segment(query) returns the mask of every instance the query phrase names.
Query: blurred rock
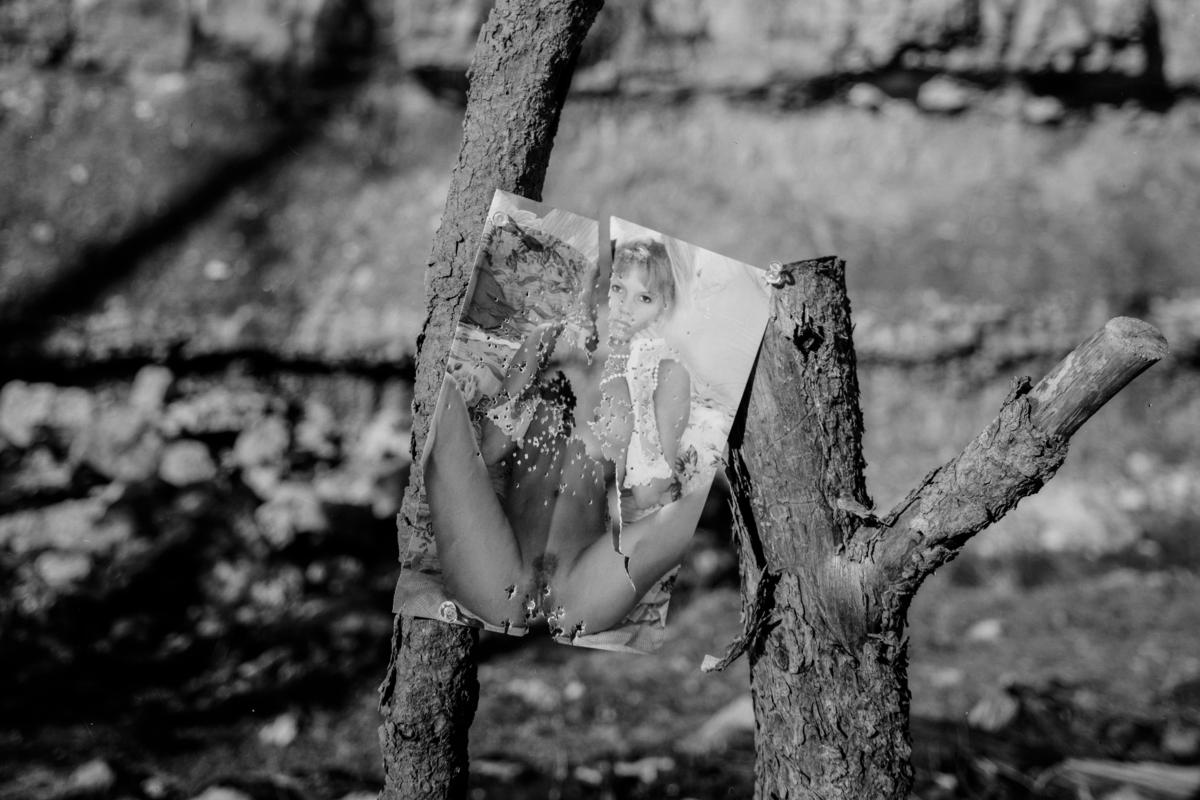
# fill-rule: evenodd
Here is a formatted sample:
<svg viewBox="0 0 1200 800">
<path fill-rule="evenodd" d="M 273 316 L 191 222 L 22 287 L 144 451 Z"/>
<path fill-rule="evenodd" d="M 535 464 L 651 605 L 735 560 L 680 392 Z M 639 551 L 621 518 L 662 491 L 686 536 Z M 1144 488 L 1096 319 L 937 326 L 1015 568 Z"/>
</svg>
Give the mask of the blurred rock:
<svg viewBox="0 0 1200 800">
<path fill-rule="evenodd" d="M 213 480 L 217 474 L 217 468 L 206 445 L 194 440 L 184 440 L 170 443 L 164 449 L 159 467 L 159 477 L 165 482 L 174 486 L 182 487 Z"/>
<path fill-rule="evenodd" d="M 84 500 L 73 500 L 37 509 L 21 511 L 0 517 L 0 544 L 17 554 L 28 554 L 50 549 L 59 552 L 104 553 L 129 540 L 133 534 L 131 522 L 124 514 L 109 513 L 106 504 L 99 497 Z"/>
<path fill-rule="evenodd" d="M 34 571 L 51 593 L 61 593 L 69 590 L 89 575 L 92 568 L 91 558 L 86 553 L 46 551 L 38 555 L 33 564 Z"/>
<path fill-rule="evenodd" d="M 229 278 L 231 272 L 229 264 L 225 261 L 218 259 L 211 259 L 204 264 L 203 270 L 204 276 L 208 279 L 214 281 L 222 281 Z"/>
<path fill-rule="evenodd" d="M 386 598 L 392 576 L 388 558 L 375 558 L 374 531 L 364 532 L 389 480 L 406 475 L 407 455 L 393 452 L 408 422 L 407 391 L 375 386 L 370 380 L 320 376 L 273 386 L 235 371 L 219 378 L 187 376 L 178 381 L 168 370 L 144 369 L 124 387 L 112 382 L 93 388 L 10 382 L 5 387 L 10 432 L 28 448 L 6 441 L 0 499 L 34 506 L 0 515 L 0 574 L 11 578 L 0 591 L 0 650 L 16 655 L 0 664 L 0 679 L 16 689 L 0 698 L 0 716 L 33 714 L 50 698 L 81 710 L 110 706 L 206 709 L 247 697 L 283 696 L 293 686 L 321 677 L 322 686 L 337 687 L 362 668 L 391 631 Z M 358 526 L 334 544 L 315 536 L 292 548 L 298 536 L 328 531 L 330 523 L 313 478 L 348 468 L 339 444 L 344 433 L 355 444 L 364 490 L 337 500 L 338 513 Z M 62 677 L 82 657 L 104 689 Z M 245 484 L 264 496 L 260 504 L 236 480 L 239 470 Z M 302 407 L 295 436 L 288 421 Z M 391 504 L 402 494 L 403 483 L 392 487 Z M 219 637 L 220 649 L 206 649 Z"/>
<path fill-rule="evenodd" d="M 99 759 L 95 759 L 79 766 L 72 771 L 67 781 L 66 790 L 70 796 L 84 796 L 102 795 L 110 791 L 116 782 L 116 774 L 106 761 Z"/>
<path fill-rule="evenodd" d="M 1004 627 L 1002 621 L 996 618 L 988 618 L 972 624 L 965 633 L 966 640 L 972 642 L 993 642 L 999 640 L 1004 634 Z"/>
<path fill-rule="evenodd" d="M 242 468 L 240 475 L 241 482 L 255 494 L 259 499 L 270 499 L 275 493 L 284 479 L 282 465 L 274 464 Z"/>
<path fill-rule="evenodd" d="M 54 387 L 49 384 L 28 384 L 19 380 L 6 382 L 0 390 L 0 436 L 19 448 L 28 448 L 33 442 L 38 428 L 46 423 L 50 418 L 55 397 Z"/>
<path fill-rule="evenodd" d="M 170 795 L 181 794 L 174 785 L 174 781 L 168 777 L 163 775 L 152 775 L 141 782 L 140 788 L 148 800 L 163 800 Z"/>
<path fill-rule="evenodd" d="M 859 82 L 853 85 L 847 93 L 847 103 L 853 107 L 875 111 L 882 107 L 888 100 L 888 96 L 880 89 L 872 84 Z"/>
<path fill-rule="evenodd" d="M 1066 110 L 1062 101 L 1055 97 L 1049 96 L 1030 97 L 1021 107 L 1021 115 L 1024 120 L 1032 124 L 1041 125 L 1051 125 L 1060 123 L 1066 116 Z"/>
<path fill-rule="evenodd" d="M 593 786 L 597 786 L 603 783 L 605 773 L 599 769 L 586 765 L 577 765 L 573 770 L 572 775 L 576 780 L 585 785 Z"/>
<path fill-rule="evenodd" d="M 918 91 L 916 103 L 923 111 L 947 114 L 962 112 L 970 106 L 972 98 L 972 90 L 966 85 L 959 81 L 944 77 L 934 77 L 922 84 Z"/>
<path fill-rule="evenodd" d="M 71 464 L 57 458 L 48 447 L 35 447 L 26 453 L 13 475 L 0 475 L 0 507 L 8 503 L 16 503 L 27 499 L 32 495 L 51 493 L 65 493 L 72 485 L 74 470 Z"/>
<path fill-rule="evenodd" d="M 563 698 L 568 702 L 577 702 L 585 696 L 587 691 L 586 685 L 582 682 L 578 680 L 570 680 L 563 689 Z"/>
<path fill-rule="evenodd" d="M 161 427 L 167 435 L 229 433 L 239 432 L 250 426 L 251 422 L 263 416 L 270 407 L 270 402 L 266 395 L 252 390 L 235 390 L 221 384 L 177 399 L 166 408 Z"/>
<path fill-rule="evenodd" d="M 162 410 L 166 395 L 174 379 L 173 375 L 169 369 L 153 365 L 140 368 L 134 379 L 130 393 L 129 406 L 147 415 L 156 414 Z"/>
<path fill-rule="evenodd" d="M 291 433 L 287 424 L 282 418 L 271 415 L 254 422 L 238 435 L 232 454 L 233 463 L 244 470 L 264 466 L 276 466 L 282 464 L 291 442 Z"/>
<path fill-rule="evenodd" d="M 1005 689 L 998 689 L 989 692 L 972 706 L 967 716 L 967 724 L 976 729 L 991 732 L 997 732 L 1009 726 L 1016 718 L 1020 711 L 1020 704 L 1017 698 Z"/>
<path fill-rule="evenodd" d="M 80 449 L 82 460 L 102 475 L 125 484 L 139 484 L 156 475 L 165 442 L 147 413 L 135 407 L 116 406 L 101 409 L 93 425 L 82 438 Z"/>
<path fill-rule="evenodd" d="M 280 715 L 270 722 L 260 728 L 258 732 L 258 740 L 265 745 L 282 748 L 289 746 L 297 737 L 299 730 L 298 718 L 294 711 Z"/>
</svg>

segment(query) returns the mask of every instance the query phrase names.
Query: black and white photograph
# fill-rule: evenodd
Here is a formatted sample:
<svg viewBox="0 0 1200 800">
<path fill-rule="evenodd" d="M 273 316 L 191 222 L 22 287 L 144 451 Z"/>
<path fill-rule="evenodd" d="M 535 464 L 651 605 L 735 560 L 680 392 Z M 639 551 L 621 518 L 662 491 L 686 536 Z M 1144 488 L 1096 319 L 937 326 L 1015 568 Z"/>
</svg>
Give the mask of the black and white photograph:
<svg viewBox="0 0 1200 800">
<path fill-rule="evenodd" d="M 662 642 L 671 586 L 709 495 L 766 321 L 768 301 L 764 272 L 617 218 L 610 219 L 610 268 L 601 272 L 599 225 L 590 220 L 497 191 L 492 203 L 421 459 L 432 537 L 415 538 L 398 590 L 400 611 L 519 635 L 544 630 L 560 642 L 604 649 L 650 652 Z"/>
<path fill-rule="evenodd" d="M 897 0 L 888 3 L 751 0 L 0 0 L 0 800 L 1198 800 L 1200 786 L 1200 0 Z"/>
</svg>

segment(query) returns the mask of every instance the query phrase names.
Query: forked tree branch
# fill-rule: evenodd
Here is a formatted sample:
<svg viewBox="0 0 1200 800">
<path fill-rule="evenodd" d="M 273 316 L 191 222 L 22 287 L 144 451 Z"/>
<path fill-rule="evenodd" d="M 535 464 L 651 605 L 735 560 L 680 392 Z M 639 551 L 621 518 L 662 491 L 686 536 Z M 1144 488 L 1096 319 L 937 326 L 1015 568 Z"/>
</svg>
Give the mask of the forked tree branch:
<svg viewBox="0 0 1200 800">
<path fill-rule="evenodd" d="M 998 417 L 955 458 L 932 472 L 882 520 L 869 520 L 849 542 L 848 556 L 873 563 L 884 630 L 901 623 L 909 601 L 923 580 L 944 563 L 956 556 L 970 538 L 1013 508 L 1020 499 L 1037 491 L 1057 470 L 1065 458 L 1069 437 L 1116 393 L 1167 353 L 1167 342 L 1154 327 L 1137 319 L 1114 318 L 1066 357 L 1032 389 L 1027 378 L 1016 382 Z"/>
</svg>

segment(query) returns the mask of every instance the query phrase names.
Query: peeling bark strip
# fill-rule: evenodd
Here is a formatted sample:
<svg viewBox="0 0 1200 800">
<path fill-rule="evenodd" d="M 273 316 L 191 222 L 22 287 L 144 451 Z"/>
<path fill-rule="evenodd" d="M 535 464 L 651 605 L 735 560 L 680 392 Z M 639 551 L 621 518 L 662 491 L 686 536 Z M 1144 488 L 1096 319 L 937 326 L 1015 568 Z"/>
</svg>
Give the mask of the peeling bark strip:
<svg viewBox="0 0 1200 800">
<path fill-rule="evenodd" d="M 911 789 L 905 612 L 922 580 L 959 551 L 968 539 L 1039 488 L 1062 465 L 1069 436 L 1122 387 L 1165 354 L 1165 340 L 1147 323 L 1121 318 L 1109 322 L 1032 389 L 1027 378 L 1016 382 L 998 417 L 955 459 L 934 471 L 895 510 L 882 519 L 872 515 L 863 480 L 862 426 L 842 262 L 827 258 L 788 266 L 786 287 L 779 289 L 747 403 L 743 439 L 734 439 L 729 475 L 735 491 L 735 523 L 741 554 L 746 632 L 715 669 L 749 649 L 757 729 L 756 798 L 905 798 Z"/>
<path fill-rule="evenodd" d="M 419 342 L 415 383 L 412 453 L 421 453 L 460 305 L 468 283 L 471 262 L 493 193 L 497 188 L 539 200 L 554 137 L 580 45 L 602 4 L 602 0 L 498 0 L 478 39 L 470 74 L 471 86 L 460 153 L 427 269 L 427 315 Z M 381 736 L 386 782 L 381 797 L 392 800 L 466 796 L 467 732 L 477 704 L 478 691 L 471 651 L 475 630 L 428 620 L 406 618 L 396 621 L 391 668 L 381 688 Z M 415 463 L 399 518 L 399 545 L 403 554 L 413 526 L 426 525 L 423 480 Z"/>
</svg>

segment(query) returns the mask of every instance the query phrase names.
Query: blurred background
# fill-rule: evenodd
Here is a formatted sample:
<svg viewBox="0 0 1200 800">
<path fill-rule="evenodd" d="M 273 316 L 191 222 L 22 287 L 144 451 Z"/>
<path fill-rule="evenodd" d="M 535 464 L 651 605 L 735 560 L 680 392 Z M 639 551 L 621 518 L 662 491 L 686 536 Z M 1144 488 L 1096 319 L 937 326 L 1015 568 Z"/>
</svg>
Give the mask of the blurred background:
<svg viewBox="0 0 1200 800">
<path fill-rule="evenodd" d="M 394 518 L 407 474 L 414 350 L 423 315 L 423 273 L 458 145 L 471 48 L 490 4 L 481 0 L 6 0 L 0 4 L 0 686 L 0 798 L 370 798 L 382 786 L 375 693 L 387 664 L 397 552 Z M 758 266 L 836 253 L 848 262 L 872 495 L 884 510 L 991 421 L 1014 375 L 1039 375 L 1111 316 L 1129 313 L 1161 327 L 1173 353 L 1105 407 L 1077 436 L 1061 473 L 926 584 L 910 614 L 913 733 L 919 798 L 1192 797 L 1200 788 L 1200 117 L 1200 0 L 899 0 L 891 4 L 609 0 L 585 43 L 543 193 L 550 205 L 597 217 L 615 214 Z M 715 676 L 698 673 L 703 653 L 720 653 L 738 631 L 739 600 L 722 487 L 717 487 L 680 580 L 665 651 L 645 658 L 485 637 L 479 646 L 481 694 L 472 740 L 473 798 L 742 798 L 752 791 L 753 735 L 745 662 Z"/>
</svg>

